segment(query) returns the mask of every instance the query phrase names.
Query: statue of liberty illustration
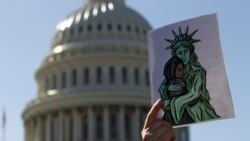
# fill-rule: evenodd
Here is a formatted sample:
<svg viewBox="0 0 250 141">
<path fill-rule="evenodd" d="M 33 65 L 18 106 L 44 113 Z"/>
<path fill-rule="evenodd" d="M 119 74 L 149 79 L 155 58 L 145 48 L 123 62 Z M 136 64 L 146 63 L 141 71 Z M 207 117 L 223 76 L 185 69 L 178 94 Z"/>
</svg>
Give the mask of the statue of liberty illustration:
<svg viewBox="0 0 250 141">
<path fill-rule="evenodd" d="M 197 33 L 198 29 L 197 29 L 190 34 L 188 33 L 189 27 L 187 26 L 184 34 L 179 26 L 179 35 L 173 29 L 172 31 L 174 38 L 173 40 L 169 39 L 164 39 L 171 44 L 165 50 L 171 50 L 172 57 L 166 62 L 164 69 L 163 74 L 165 78 L 160 86 L 158 90 L 160 94 L 163 101 L 163 105 L 162 107 L 165 112 L 163 119 L 169 122 L 173 125 L 179 125 L 197 122 L 220 118 L 220 116 L 216 114 L 215 110 L 209 102 L 210 100 L 210 96 L 208 91 L 206 87 L 206 71 L 199 62 L 197 54 L 195 52 L 195 48 L 194 43 L 202 41 L 198 39 L 193 39 L 193 36 Z"/>
</svg>

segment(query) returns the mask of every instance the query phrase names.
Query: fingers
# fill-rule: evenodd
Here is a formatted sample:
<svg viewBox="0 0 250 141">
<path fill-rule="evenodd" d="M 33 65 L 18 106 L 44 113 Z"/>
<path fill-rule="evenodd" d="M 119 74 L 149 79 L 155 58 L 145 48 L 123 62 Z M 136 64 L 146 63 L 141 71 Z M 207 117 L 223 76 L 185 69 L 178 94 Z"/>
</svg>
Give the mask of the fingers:
<svg viewBox="0 0 250 141">
<path fill-rule="evenodd" d="M 151 123 L 149 127 L 148 127 L 151 132 L 155 132 L 155 131 L 159 129 L 157 128 L 160 128 L 162 126 L 167 126 L 164 128 L 171 129 L 172 129 L 172 126 L 165 121 L 164 121 L 161 119 L 156 119 L 156 120 L 152 122 L 152 125 Z"/>
<path fill-rule="evenodd" d="M 141 133 L 142 137 L 142 141 L 174 141 L 175 139 L 175 135 L 173 129 L 171 125 L 165 121 L 161 119 L 156 119 L 158 112 L 160 109 L 162 105 L 162 101 L 160 98 L 152 107 L 147 116 L 145 122 L 144 126 Z"/>
<path fill-rule="evenodd" d="M 171 128 L 167 128 L 166 125 L 162 124 L 159 128 L 152 133 L 154 136 L 152 137 L 156 140 L 154 141 L 163 141 L 168 140 L 166 141 L 171 141 L 172 136 L 173 132 L 172 134 L 172 130 Z"/>
<path fill-rule="evenodd" d="M 163 100 L 159 99 L 157 101 L 152 107 L 147 116 L 145 121 L 144 128 L 149 127 L 150 123 L 152 123 L 156 118 L 159 110 L 161 109 L 162 105 L 162 101 Z"/>
<path fill-rule="evenodd" d="M 166 130 L 165 128 L 165 132 L 158 137 L 157 140 L 158 141 L 175 141 L 175 134 L 173 130 L 172 129 Z"/>
<path fill-rule="evenodd" d="M 175 137 L 175 135 L 171 125 L 160 119 L 157 119 L 152 122 L 148 128 L 144 129 L 142 133 L 142 137 L 143 141 L 174 141 Z"/>
</svg>

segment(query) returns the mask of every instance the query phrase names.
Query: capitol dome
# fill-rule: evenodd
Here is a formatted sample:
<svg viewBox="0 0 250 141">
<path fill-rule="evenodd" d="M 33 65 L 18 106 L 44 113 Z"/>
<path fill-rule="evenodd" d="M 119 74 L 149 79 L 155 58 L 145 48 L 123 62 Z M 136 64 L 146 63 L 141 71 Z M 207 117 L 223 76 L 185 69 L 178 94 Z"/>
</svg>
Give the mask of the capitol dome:
<svg viewBox="0 0 250 141">
<path fill-rule="evenodd" d="M 147 47 L 146 34 L 151 28 L 150 24 L 139 14 L 126 6 L 124 0 L 85 0 L 84 6 L 71 14 L 56 26 L 55 35 L 51 44 L 51 49 L 36 72 L 35 76 L 38 86 L 37 97 L 28 103 L 22 115 L 24 121 L 25 133 L 25 141 L 140 141 L 140 133 L 146 116 L 151 106 L 150 99 L 149 74 L 148 68 Z M 188 130 L 182 129 L 180 133 L 182 137 L 188 140 Z"/>
<path fill-rule="evenodd" d="M 52 51 L 54 53 L 66 48 L 59 45 L 65 44 L 69 44 L 73 42 L 85 42 L 81 44 L 89 45 L 89 40 L 93 41 L 94 40 L 100 44 L 107 43 L 106 39 L 110 39 L 110 42 L 119 43 L 126 42 L 129 40 L 137 41 L 141 42 L 145 42 L 146 35 L 147 31 L 151 29 L 151 27 L 147 21 L 143 17 L 133 10 L 126 6 L 123 0 L 87 0 L 84 7 L 77 10 L 71 14 L 57 26 L 56 33 L 54 39 L 52 43 Z"/>
</svg>

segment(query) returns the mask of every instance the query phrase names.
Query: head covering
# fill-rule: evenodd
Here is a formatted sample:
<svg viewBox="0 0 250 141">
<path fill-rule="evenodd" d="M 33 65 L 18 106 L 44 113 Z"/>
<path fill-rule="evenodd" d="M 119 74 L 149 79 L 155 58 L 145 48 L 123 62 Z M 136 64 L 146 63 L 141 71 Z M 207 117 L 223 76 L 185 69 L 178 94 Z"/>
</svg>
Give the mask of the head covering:
<svg viewBox="0 0 250 141">
<path fill-rule="evenodd" d="M 187 26 L 185 32 L 186 33 L 182 33 L 181 27 L 179 27 L 179 35 L 177 35 L 177 34 L 173 29 L 172 32 L 175 38 L 173 40 L 169 39 L 166 38 L 165 40 L 170 43 L 172 44 L 164 49 L 167 49 L 165 50 L 176 48 L 174 47 L 184 46 L 189 47 L 187 46 L 192 46 L 194 42 L 195 43 L 200 41 L 202 40 L 196 39 L 191 38 L 195 35 L 198 30 L 199 29 L 197 29 L 190 34 L 188 34 L 189 26 Z"/>
</svg>

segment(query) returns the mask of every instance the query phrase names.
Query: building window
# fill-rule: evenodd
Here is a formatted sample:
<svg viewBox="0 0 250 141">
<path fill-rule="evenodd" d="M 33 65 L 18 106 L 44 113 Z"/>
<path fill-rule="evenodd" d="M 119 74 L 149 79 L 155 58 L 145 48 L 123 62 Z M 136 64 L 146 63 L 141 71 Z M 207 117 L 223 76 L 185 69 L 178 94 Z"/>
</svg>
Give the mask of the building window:
<svg viewBox="0 0 250 141">
<path fill-rule="evenodd" d="M 92 26 L 90 25 L 89 24 L 87 28 L 88 32 L 91 32 L 92 30 Z"/>
<path fill-rule="evenodd" d="M 150 82 L 149 81 L 149 71 L 147 70 L 145 70 L 145 77 L 146 81 L 145 79 L 146 83 L 145 81 L 147 87 L 148 85 L 149 87 Z"/>
<path fill-rule="evenodd" d="M 45 80 L 45 90 L 48 91 L 49 90 L 50 82 L 48 76 Z"/>
<path fill-rule="evenodd" d="M 99 66 L 96 71 L 96 75 L 97 79 L 96 77 L 96 83 L 98 84 L 102 83 L 102 70 Z"/>
<path fill-rule="evenodd" d="M 61 84 L 61 88 L 65 88 L 66 86 L 66 73 L 64 72 L 63 71 L 61 75 L 62 79 Z"/>
<path fill-rule="evenodd" d="M 103 119 L 101 114 L 97 114 L 99 115 L 96 115 L 96 138 L 98 139 L 102 139 L 103 137 Z"/>
<path fill-rule="evenodd" d="M 84 115 L 82 118 L 82 138 L 85 140 L 89 139 L 88 138 L 88 120 L 87 122 L 88 118 L 87 115 Z"/>
<path fill-rule="evenodd" d="M 131 28 L 128 24 L 127 26 L 127 31 L 130 32 L 131 30 Z"/>
<path fill-rule="evenodd" d="M 145 35 L 147 35 L 147 32 L 144 28 L 143 33 Z"/>
<path fill-rule="evenodd" d="M 57 85 L 57 77 L 55 73 L 52 77 L 52 89 L 56 89 Z"/>
<path fill-rule="evenodd" d="M 139 28 L 137 27 L 135 27 L 135 31 L 138 35 L 139 33 Z"/>
<path fill-rule="evenodd" d="M 86 68 L 84 70 L 84 83 L 85 85 L 89 84 L 89 70 L 90 69 Z"/>
<path fill-rule="evenodd" d="M 102 25 L 100 24 L 97 25 L 97 30 L 100 31 L 102 30 Z"/>
<path fill-rule="evenodd" d="M 127 70 L 124 66 L 122 69 L 122 82 L 123 84 L 127 84 L 128 79 L 127 78 Z"/>
<path fill-rule="evenodd" d="M 72 27 L 70 30 L 70 35 L 73 35 L 74 33 L 74 29 Z"/>
<path fill-rule="evenodd" d="M 122 30 L 122 27 L 119 23 L 117 26 L 117 30 L 120 31 Z"/>
<path fill-rule="evenodd" d="M 136 85 L 139 85 L 139 71 L 136 67 L 136 69 L 134 69 L 134 81 Z"/>
<path fill-rule="evenodd" d="M 78 70 L 74 69 L 72 71 L 72 86 L 77 86 L 77 71 Z"/>
<path fill-rule="evenodd" d="M 81 26 L 78 27 L 78 32 L 81 33 L 82 33 L 83 29 L 83 27 Z"/>
<path fill-rule="evenodd" d="M 113 25 L 109 24 L 107 26 L 108 31 L 111 31 L 112 30 L 112 26 Z"/>
<path fill-rule="evenodd" d="M 130 116 L 131 115 L 127 114 L 125 116 L 125 135 L 126 139 L 130 139 L 131 137 L 131 122 L 130 124 L 131 120 Z"/>
<path fill-rule="evenodd" d="M 110 127 L 110 138 L 112 139 L 116 139 L 117 137 L 117 122 L 116 115 L 115 114 L 111 114 L 109 119 Z"/>
<path fill-rule="evenodd" d="M 115 83 L 115 71 L 114 67 L 110 67 L 109 72 L 109 80 L 111 84 Z"/>
</svg>

